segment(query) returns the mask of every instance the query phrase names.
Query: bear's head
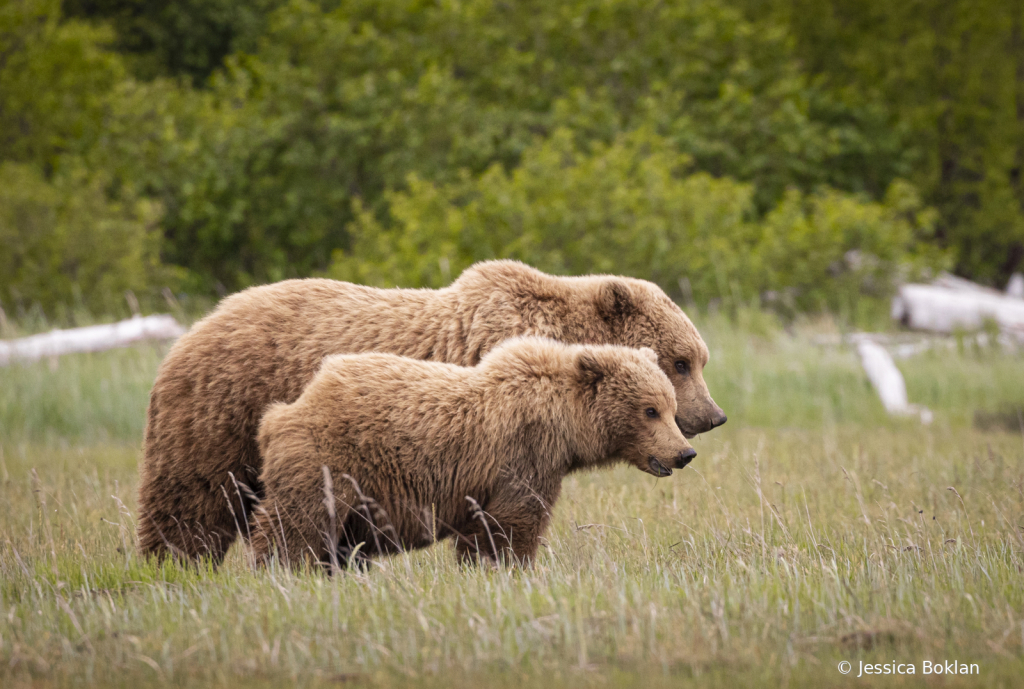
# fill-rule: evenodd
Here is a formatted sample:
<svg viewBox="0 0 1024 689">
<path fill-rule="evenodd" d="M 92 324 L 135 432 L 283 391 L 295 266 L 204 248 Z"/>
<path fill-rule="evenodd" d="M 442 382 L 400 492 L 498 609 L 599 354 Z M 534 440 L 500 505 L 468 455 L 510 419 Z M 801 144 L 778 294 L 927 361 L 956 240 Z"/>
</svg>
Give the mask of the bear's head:
<svg viewBox="0 0 1024 689">
<path fill-rule="evenodd" d="M 453 285 L 465 303 L 474 303 L 474 299 L 463 299 L 464 293 L 475 294 L 475 301 L 487 301 L 488 308 L 473 311 L 476 350 L 484 351 L 488 340 L 504 340 L 511 323 L 522 334 L 539 335 L 574 344 L 611 344 L 635 348 L 649 347 L 658 355 L 659 365 L 674 389 L 678 410 L 674 421 L 688 438 L 726 423 L 727 416 L 711 397 L 702 375 L 710 355 L 703 339 L 684 312 L 655 283 L 632 278 L 603 275 L 569 277 L 551 276 L 516 261 L 500 260 L 478 263 L 466 270 Z"/>
<path fill-rule="evenodd" d="M 702 375 L 709 358 L 708 348 L 699 333 L 685 313 L 656 284 L 631 278 L 603 277 L 596 280 L 594 300 L 598 315 L 609 331 L 609 339 L 612 343 L 634 348 L 647 347 L 657 353 L 658 363 L 674 389 L 678 410 L 674 418 L 679 429 L 689 438 L 724 424 L 728 418 L 712 398 Z"/>
<path fill-rule="evenodd" d="M 670 475 L 673 468 L 683 468 L 696 456 L 696 452 L 688 442 L 676 424 L 676 395 L 671 383 L 659 367 L 657 354 L 649 348 L 634 349 L 618 346 L 586 346 L 578 348 L 575 357 L 578 378 L 594 428 L 591 432 L 604 437 L 607 446 L 603 449 L 613 458 L 623 460 L 652 475 L 662 477 Z"/>
</svg>

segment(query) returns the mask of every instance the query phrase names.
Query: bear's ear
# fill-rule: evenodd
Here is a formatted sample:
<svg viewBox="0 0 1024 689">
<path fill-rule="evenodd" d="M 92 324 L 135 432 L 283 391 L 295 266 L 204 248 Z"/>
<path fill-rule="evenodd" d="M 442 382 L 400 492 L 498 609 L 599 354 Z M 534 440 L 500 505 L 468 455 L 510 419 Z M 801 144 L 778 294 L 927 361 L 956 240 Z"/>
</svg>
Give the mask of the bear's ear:
<svg viewBox="0 0 1024 689">
<path fill-rule="evenodd" d="M 658 356 L 656 352 L 652 349 L 648 347 L 640 347 L 639 351 L 642 355 L 656 365 L 658 364 Z"/>
<path fill-rule="evenodd" d="M 583 387 L 587 388 L 596 393 L 597 386 L 604 379 L 607 374 L 606 367 L 593 352 L 587 351 L 578 353 L 576 361 L 580 380 Z"/>
<path fill-rule="evenodd" d="M 597 309 L 600 317 L 606 321 L 617 320 L 634 312 L 636 308 L 634 296 L 629 286 L 621 280 L 611 279 L 602 283 L 598 290 L 596 301 Z"/>
</svg>

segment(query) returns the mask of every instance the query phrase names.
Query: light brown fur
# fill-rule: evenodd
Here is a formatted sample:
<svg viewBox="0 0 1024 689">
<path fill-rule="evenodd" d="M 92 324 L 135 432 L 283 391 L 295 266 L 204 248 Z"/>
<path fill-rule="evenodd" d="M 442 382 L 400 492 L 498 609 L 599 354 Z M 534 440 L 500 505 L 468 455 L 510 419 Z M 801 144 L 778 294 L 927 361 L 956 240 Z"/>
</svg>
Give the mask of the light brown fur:
<svg viewBox="0 0 1024 689">
<path fill-rule="evenodd" d="M 540 338 L 518 338 L 501 345 L 472 368 L 381 354 L 331 356 L 295 403 L 272 405 L 260 425 L 259 444 L 265 462 L 261 477 L 267 495 L 257 511 L 252 541 L 259 562 L 276 552 L 294 566 L 308 560 L 344 566 L 356 546 L 361 557 L 424 547 L 439 539 L 454 538 L 461 558 L 485 557 L 524 564 L 533 558 L 567 472 L 623 461 L 661 477 L 688 463 L 695 454 L 675 423 L 675 393 L 652 351 L 613 346 L 571 346 Z"/>
<path fill-rule="evenodd" d="M 511 260 L 479 263 L 467 270 L 450 286 L 440 290 L 377 289 L 323 279 L 293 280 L 250 289 L 229 297 L 177 342 L 161 365 L 150 397 L 140 481 L 139 546 L 142 553 L 163 556 L 170 552 L 189 559 L 206 555 L 219 562 L 238 533 L 245 533 L 251 507 L 262 490 L 258 478 L 262 465 L 256 441 L 258 420 L 270 402 L 294 402 L 328 355 L 374 351 L 473 366 L 493 347 L 512 336 L 539 335 L 570 343 L 604 343 L 653 348 L 676 391 L 679 427 L 689 436 L 706 431 L 726 420 L 711 398 L 701 375 L 709 356 L 705 344 L 687 317 L 658 287 L 646 281 L 609 276 L 553 277 Z M 688 369 L 681 374 L 674 365 L 685 360 Z"/>
</svg>

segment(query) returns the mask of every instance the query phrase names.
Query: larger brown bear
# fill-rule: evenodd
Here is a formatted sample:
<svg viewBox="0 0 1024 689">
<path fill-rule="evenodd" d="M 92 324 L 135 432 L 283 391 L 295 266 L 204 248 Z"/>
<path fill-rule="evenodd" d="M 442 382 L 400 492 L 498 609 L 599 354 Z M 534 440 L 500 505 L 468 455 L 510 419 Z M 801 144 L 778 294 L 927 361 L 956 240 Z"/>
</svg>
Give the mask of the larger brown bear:
<svg viewBox="0 0 1024 689">
<path fill-rule="evenodd" d="M 675 424 L 676 395 L 653 350 L 604 345 L 566 345 L 542 338 L 520 338 L 503 343 L 472 368 L 381 354 L 331 356 L 295 403 L 272 405 L 262 421 L 258 437 L 264 465 L 261 477 L 267 495 L 258 509 L 252 539 L 257 561 L 265 561 L 275 551 L 294 566 L 308 560 L 344 566 L 354 549 L 366 556 L 424 547 L 439 539 L 454 538 L 462 560 L 478 556 L 524 564 L 533 558 L 566 474 L 622 460 L 661 478 L 686 465 L 696 454 Z"/>
<path fill-rule="evenodd" d="M 256 440 L 259 419 L 270 402 L 294 402 L 329 354 L 383 352 L 470 366 L 506 338 L 525 335 L 543 336 L 569 343 L 603 343 L 652 348 L 675 389 L 678 405 L 677 424 L 689 436 L 725 423 L 726 417 L 710 396 L 701 374 L 709 356 L 704 342 L 685 314 L 654 283 L 612 276 L 552 277 L 515 261 L 482 262 L 466 270 L 451 286 L 438 290 L 377 289 L 322 279 L 294 280 L 252 288 L 222 300 L 218 308 L 177 341 L 161 365 L 150 397 L 141 471 L 138 536 L 141 553 L 192 558 L 207 556 L 219 563 L 238 533 L 244 533 L 255 496 L 262 494 L 258 478 L 262 466 Z"/>
</svg>

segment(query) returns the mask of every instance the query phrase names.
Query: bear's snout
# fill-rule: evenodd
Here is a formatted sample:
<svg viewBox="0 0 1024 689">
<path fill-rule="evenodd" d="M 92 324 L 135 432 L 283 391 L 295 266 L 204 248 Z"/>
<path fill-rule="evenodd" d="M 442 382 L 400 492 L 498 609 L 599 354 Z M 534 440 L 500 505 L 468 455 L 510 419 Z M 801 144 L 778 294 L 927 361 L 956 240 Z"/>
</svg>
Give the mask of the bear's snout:
<svg viewBox="0 0 1024 689">
<path fill-rule="evenodd" d="M 682 469 L 690 463 L 697 455 L 696 450 L 691 447 L 686 450 L 679 453 L 676 458 L 676 468 Z"/>
<path fill-rule="evenodd" d="M 675 417 L 676 425 L 686 438 L 690 439 L 699 434 L 710 431 L 726 423 L 727 417 L 723 411 L 716 406 L 717 411 L 711 416 L 699 421 L 699 425 L 695 427 L 688 425 L 686 421 L 680 416 Z"/>
</svg>

